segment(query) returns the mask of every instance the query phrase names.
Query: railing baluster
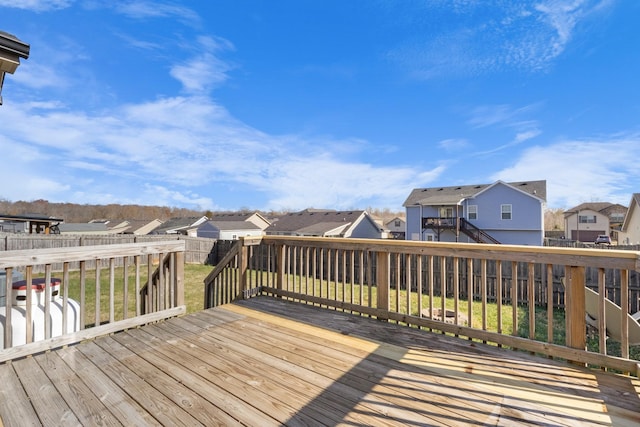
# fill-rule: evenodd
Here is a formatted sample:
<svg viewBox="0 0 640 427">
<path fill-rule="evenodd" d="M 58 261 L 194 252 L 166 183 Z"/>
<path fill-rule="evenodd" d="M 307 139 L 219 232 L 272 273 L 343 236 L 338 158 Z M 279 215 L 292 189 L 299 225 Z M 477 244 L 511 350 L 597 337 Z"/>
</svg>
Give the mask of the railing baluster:
<svg viewBox="0 0 640 427">
<path fill-rule="evenodd" d="M 554 294 L 553 279 L 553 266 L 550 264 L 546 264 L 546 273 L 547 295 L 547 343 L 554 343 L 554 309 L 553 298 Z"/>
<path fill-rule="evenodd" d="M 52 323 L 51 320 L 51 302 L 52 298 L 51 281 L 51 264 L 47 264 L 45 267 L 45 274 L 44 303 L 44 335 L 45 339 L 51 338 Z M 66 314 L 65 312 L 63 318 L 66 326 Z M 60 286 L 66 286 L 65 282 Z M 62 328 L 66 332 L 66 327 Z M 68 281 L 68 275 L 67 278 Z"/>
<path fill-rule="evenodd" d="M 69 289 L 70 285 L 69 274 L 69 263 L 64 261 L 63 266 L 63 277 L 61 285 L 63 294 L 62 299 L 63 308 L 62 311 L 62 334 L 69 332 L 71 328 L 69 327 L 68 320 L 70 312 L 69 305 Z M 51 298 L 49 297 L 49 293 L 45 293 L 46 298 L 45 299 L 50 306 Z M 77 314 L 74 314 L 74 319 L 76 318 Z M 74 323 L 75 326 L 75 320 Z"/>
<path fill-rule="evenodd" d="M 101 324 L 101 312 L 100 308 L 101 300 L 100 296 L 101 296 L 101 265 L 101 260 L 96 258 L 95 263 L 95 311 L 94 326 L 97 326 Z"/>
<path fill-rule="evenodd" d="M 467 326 L 473 327 L 473 314 L 474 292 L 474 264 L 472 258 L 468 258 L 467 261 L 467 316 Z"/>
<path fill-rule="evenodd" d="M 110 258 L 109 261 L 109 322 L 111 323 L 115 321 L 115 265 L 114 258 Z"/>
<path fill-rule="evenodd" d="M 629 271 L 625 269 L 620 271 L 620 288 L 621 296 L 620 301 L 621 310 L 620 314 L 621 330 L 621 358 L 629 358 L 629 317 L 628 313 L 629 309 Z"/>
<path fill-rule="evenodd" d="M 79 264 L 80 272 L 79 270 L 80 292 L 80 329 L 82 330 L 86 328 L 86 313 L 87 309 L 86 296 L 86 261 L 82 260 Z"/>
<path fill-rule="evenodd" d="M 529 319 L 529 339 L 535 339 L 536 327 L 536 323 L 535 286 L 535 263 L 528 263 L 528 284 L 527 289 L 528 295 Z"/>
<path fill-rule="evenodd" d="M 517 337 L 518 333 L 519 324 L 518 307 L 518 263 L 515 261 L 511 261 L 511 294 L 512 320 L 512 335 Z"/>
</svg>

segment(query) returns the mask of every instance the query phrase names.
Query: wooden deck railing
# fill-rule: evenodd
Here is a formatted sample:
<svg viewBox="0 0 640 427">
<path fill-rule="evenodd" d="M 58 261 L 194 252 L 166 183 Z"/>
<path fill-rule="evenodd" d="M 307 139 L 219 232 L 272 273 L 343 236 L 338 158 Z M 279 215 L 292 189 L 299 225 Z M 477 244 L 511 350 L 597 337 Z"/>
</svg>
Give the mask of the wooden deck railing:
<svg viewBox="0 0 640 427">
<path fill-rule="evenodd" d="M 184 298 L 184 259 L 185 243 L 181 241 L 155 242 L 0 252 L 0 269 L 6 271 L 5 293 L 7 297 L 3 321 L 3 344 L 0 348 L 0 362 L 61 346 L 185 313 Z M 35 291 L 26 292 L 25 304 L 12 310 L 13 271 L 23 271 L 28 291 L 36 281 L 43 284 L 45 297 L 37 296 Z M 63 334 L 52 334 L 54 313 L 61 314 L 62 327 L 57 329 Z M 60 282 L 60 297 L 53 299 L 51 285 Z M 19 321 L 24 329 L 24 336 L 16 337 L 13 328 Z M 40 298 L 41 304 L 31 304 L 36 297 Z M 13 345 L 14 340 L 19 341 L 21 345 Z M 25 319 L 13 318 L 21 314 Z M 44 271 L 40 275 L 34 271 Z M 36 317 L 43 321 L 35 322 Z M 38 336 L 44 338 L 35 341 Z M 76 326 L 70 327 L 72 321 Z"/>
<path fill-rule="evenodd" d="M 256 295 L 271 295 L 333 309 L 339 309 L 505 347 L 533 352 L 582 364 L 640 375 L 640 361 L 632 358 L 629 350 L 640 351 L 629 342 L 631 322 L 628 308 L 639 306 L 628 299 L 630 278 L 637 282 L 640 269 L 640 253 L 628 251 L 450 243 L 276 236 L 241 239 L 233 250 L 222 260 L 205 280 L 205 308 Z M 599 315 L 594 339 L 587 331 L 585 286 L 599 290 L 597 301 Z M 606 318 L 605 289 L 611 287 L 606 277 L 615 277 L 617 303 L 624 308 L 614 317 Z M 621 331 L 617 344 L 605 332 L 613 329 Z M 587 283 L 593 269 L 597 278 L 595 283 Z M 562 288 L 562 304 L 558 303 L 558 287 Z"/>
</svg>

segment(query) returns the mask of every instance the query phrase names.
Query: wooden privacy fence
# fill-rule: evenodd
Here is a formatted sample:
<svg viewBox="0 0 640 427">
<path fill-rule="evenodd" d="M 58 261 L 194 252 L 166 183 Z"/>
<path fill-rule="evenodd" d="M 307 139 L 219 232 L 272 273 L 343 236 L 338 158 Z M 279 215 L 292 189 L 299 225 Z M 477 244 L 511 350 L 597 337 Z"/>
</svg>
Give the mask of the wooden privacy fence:
<svg viewBox="0 0 640 427">
<path fill-rule="evenodd" d="M 0 348 L 0 362 L 61 346 L 185 313 L 184 296 L 184 240 L 154 242 L 0 252 L 0 268 L 6 272 L 5 292 L 7 296 L 2 319 L 3 344 Z M 13 279 L 13 273 L 17 268 L 25 271 L 23 304 L 12 306 L 15 294 Z M 54 265 L 63 265 L 59 271 L 54 269 Z M 43 270 L 42 275 L 34 274 L 35 270 Z"/>
<path fill-rule="evenodd" d="M 245 238 L 238 243 L 205 279 L 205 308 L 258 295 L 271 295 L 329 308 L 339 309 L 418 327 L 426 328 L 517 349 L 521 349 L 577 362 L 639 374 L 639 361 L 630 359 L 630 349 L 633 343 L 629 342 L 630 279 L 640 271 L 640 253 L 627 251 L 429 242 L 387 241 L 362 239 L 318 238 L 267 236 L 260 238 Z M 588 271 L 596 271 L 596 283 L 592 284 L 598 292 L 598 335 L 587 352 L 586 295 Z M 617 296 L 623 309 L 614 318 L 605 318 L 605 293 L 608 277 L 617 278 Z M 618 355 L 608 354 L 606 330 L 614 327 L 621 332 Z M 558 286 L 563 287 L 561 304 L 558 300 Z"/>
<path fill-rule="evenodd" d="M 183 241 L 185 246 L 184 258 L 186 263 L 206 264 L 211 260 L 217 241 L 213 239 L 194 237 L 176 234 L 148 235 L 117 234 L 113 235 L 106 234 L 84 235 L 79 234 L 75 235 L 36 235 L 9 233 L 0 233 L 0 251 L 63 248 L 83 246 L 93 246 L 134 243 L 149 243 L 176 240 Z"/>
</svg>

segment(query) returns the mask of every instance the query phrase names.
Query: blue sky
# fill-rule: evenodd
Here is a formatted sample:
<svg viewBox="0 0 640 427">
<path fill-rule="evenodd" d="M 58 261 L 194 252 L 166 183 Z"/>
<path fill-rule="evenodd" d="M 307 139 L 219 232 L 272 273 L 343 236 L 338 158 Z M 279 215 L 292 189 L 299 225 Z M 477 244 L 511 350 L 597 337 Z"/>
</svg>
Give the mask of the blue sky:
<svg viewBox="0 0 640 427">
<path fill-rule="evenodd" d="M 605 201 L 627 205 L 632 193 L 640 192 L 640 58 L 638 54 L 640 2 L 608 0 L 447 0 L 286 0 L 196 1 L 0 0 L 0 28 L 31 44 L 30 57 L 5 79 L 0 110 L 0 145 L 3 155 L 0 197 L 11 201 L 40 199 L 85 204 L 128 203 L 219 210 L 249 209 L 297 210 L 309 207 L 344 209 L 386 208 L 399 211 L 412 188 L 529 180 L 547 180 L 548 208 L 568 208 L 583 202 Z"/>
</svg>

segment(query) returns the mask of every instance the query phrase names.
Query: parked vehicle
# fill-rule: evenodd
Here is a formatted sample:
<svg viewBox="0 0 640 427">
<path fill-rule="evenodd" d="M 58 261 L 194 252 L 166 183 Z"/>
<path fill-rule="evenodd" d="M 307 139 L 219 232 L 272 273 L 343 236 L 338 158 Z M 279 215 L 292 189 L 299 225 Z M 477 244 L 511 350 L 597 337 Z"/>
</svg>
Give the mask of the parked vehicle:
<svg viewBox="0 0 640 427">
<path fill-rule="evenodd" d="M 598 235 L 594 243 L 597 245 L 599 244 L 610 245 L 611 245 L 611 240 L 610 236 L 606 235 Z"/>
</svg>

